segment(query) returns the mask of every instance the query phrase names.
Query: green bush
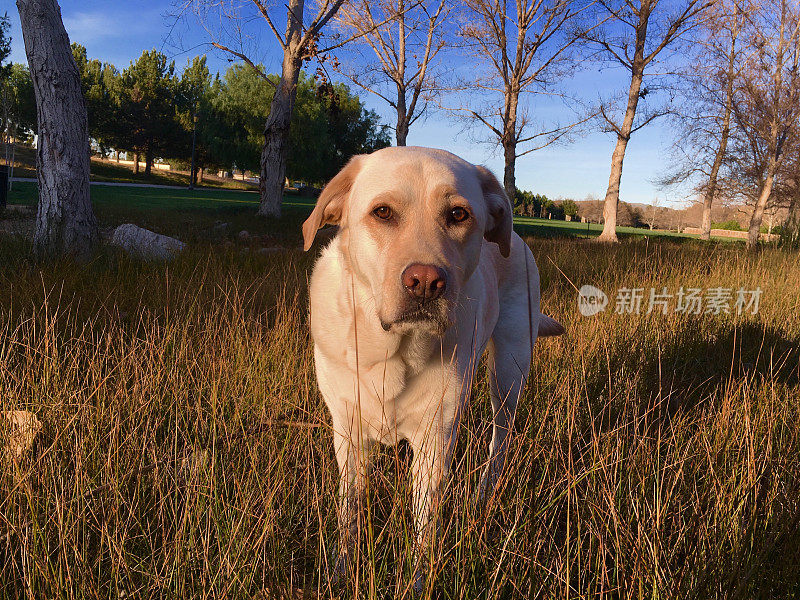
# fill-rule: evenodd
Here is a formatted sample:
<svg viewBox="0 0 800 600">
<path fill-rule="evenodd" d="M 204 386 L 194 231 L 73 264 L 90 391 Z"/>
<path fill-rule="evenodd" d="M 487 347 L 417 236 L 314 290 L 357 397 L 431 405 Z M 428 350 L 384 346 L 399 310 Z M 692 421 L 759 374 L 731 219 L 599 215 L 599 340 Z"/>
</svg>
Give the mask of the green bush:
<svg viewBox="0 0 800 600">
<path fill-rule="evenodd" d="M 570 199 L 564 199 L 560 204 L 560 206 L 563 211 L 564 215 L 572 217 L 573 219 L 577 217 L 579 213 L 578 206 L 574 200 Z"/>
<path fill-rule="evenodd" d="M 712 223 L 712 229 L 721 229 L 735 231 L 742 231 L 744 230 L 740 224 L 732 219 L 727 221 L 718 223 Z"/>
</svg>

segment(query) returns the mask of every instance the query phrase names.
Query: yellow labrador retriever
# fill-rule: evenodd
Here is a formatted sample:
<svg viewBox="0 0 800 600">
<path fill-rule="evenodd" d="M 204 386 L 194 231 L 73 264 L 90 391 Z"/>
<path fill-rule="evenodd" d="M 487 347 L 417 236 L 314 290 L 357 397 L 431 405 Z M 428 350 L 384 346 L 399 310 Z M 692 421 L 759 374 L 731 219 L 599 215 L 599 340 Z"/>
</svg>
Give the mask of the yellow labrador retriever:
<svg viewBox="0 0 800 600">
<path fill-rule="evenodd" d="M 502 472 L 517 405 L 529 371 L 532 348 L 537 336 L 558 335 L 565 331 L 558 322 L 540 313 L 539 273 L 530 249 L 512 229 L 512 208 L 499 182 L 486 168 L 473 165 L 445 151 L 414 147 L 393 147 L 354 157 L 325 187 L 303 229 L 305 251 L 310 248 L 320 226 L 336 223 L 340 229 L 314 266 L 310 287 L 310 320 L 318 383 L 332 417 L 336 458 L 340 469 L 339 548 L 335 571 L 345 571 L 357 523 L 357 498 L 364 487 L 370 444 L 393 444 L 405 438 L 412 448 L 413 503 L 418 549 L 432 540 L 436 527 L 435 512 L 447 475 L 461 410 L 469 398 L 477 359 L 487 350 L 493 415 L 490 456 L 482 478 L 481 495 L 492 494 Z M 424 580 L 418 563 L 414 585 L 418 589 Z"/>
</svg>

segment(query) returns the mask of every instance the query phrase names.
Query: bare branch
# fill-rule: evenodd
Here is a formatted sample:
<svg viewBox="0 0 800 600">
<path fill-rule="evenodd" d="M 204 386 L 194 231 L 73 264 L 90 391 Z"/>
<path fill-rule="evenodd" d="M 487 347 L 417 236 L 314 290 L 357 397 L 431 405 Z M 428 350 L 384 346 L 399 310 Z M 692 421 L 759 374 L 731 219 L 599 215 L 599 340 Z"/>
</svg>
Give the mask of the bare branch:
<svg viewBox="0 0 800 600">
<path fill-rule="evenodd" d="M 384 100 L 397 114 L 397 144 L 404 145 L 408 128 L 424 112 L 426 101 L 438 90 L 434 82 L 439 69 L 434 60 L 447 43 L 442 34 L 442 25 L 448 10 L 447 0 L 414 0 L 408 5 L 405 0 L 350 0 L 341 10 L 335 19 L 340 29 L 361 38 L 360 48 L 368 48 L 374 56 L 373 60 L 349 61 L 342 67 L 337 67 L 337 71 Z M 425 36 L 420 41 L 418 34 Z M 417 66 L 410 67 L 415 61 Z"/>
<path fill-rule="evenodd" d="M 265 4 L 260 0 L 251 0 L 256 6 L 261 14 L 268 24 L 276 39 L 279 43 L 282 49 L 286 50 L 286 43 L 281 35 L 278 31 L 273 22 L 268 12 Z"/>
<path fill-rule="evenodd" d="M 216 48 L 235 56 L 244 62 L 264 80 L 268 82 L 271 86 L 276 87 L 275 82 L 271 80 L 267 74 L 247 56 L 224 45 L 218 42 L 211 42 L 211 45 Z"/>
</svg>

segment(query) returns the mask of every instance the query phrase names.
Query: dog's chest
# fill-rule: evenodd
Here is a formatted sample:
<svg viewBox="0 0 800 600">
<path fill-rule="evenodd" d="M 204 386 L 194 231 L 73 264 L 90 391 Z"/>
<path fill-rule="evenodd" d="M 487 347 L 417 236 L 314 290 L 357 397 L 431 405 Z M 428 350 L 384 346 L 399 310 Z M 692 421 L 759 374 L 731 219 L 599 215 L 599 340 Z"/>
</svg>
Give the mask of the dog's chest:
<svg viewBox="0 0 800 600">
<path fill-rule="evenodd" d="M 428 402 L 434 392 L 419 385 L 420 374 L 428 371 L 431 362 L 441 363 L 440 345 L 432 340 L 410 336 L 402 341 L 395 354 L 371 364 L 360 361 L 357 376 L 360 382 L 360 412 L 362 424 L 366 425 L 372 437 L 384 443 L 390 444 L 403 437 L 403 431 L 417 424 L 412 422 L 420 411 L 419 406 Z M 352 369 L 348 369 L 355 380 L 356 374 Z"/>
<path fill-rule="evenodd" d="M 441 365 L 441 345 L 430 340 L 418 339 L 409 339 L 402 342 L 393 354 L 386 352 L 380 356 L 375 347 L 363 346 L 364 350 L 359 352 L 358 361 L 356 366 L 355 348 L 349 348 L 337 357 L 327 354 L 317 345 L 316 356 L 318 381 L 327 405 L 336 421 L 343 424 L 359 422 L 363 433 L 369 438 L 391 446 L 418 430 L 433 397 L 442 397 L 426 380 L 432 365 Z"/>
</svg>

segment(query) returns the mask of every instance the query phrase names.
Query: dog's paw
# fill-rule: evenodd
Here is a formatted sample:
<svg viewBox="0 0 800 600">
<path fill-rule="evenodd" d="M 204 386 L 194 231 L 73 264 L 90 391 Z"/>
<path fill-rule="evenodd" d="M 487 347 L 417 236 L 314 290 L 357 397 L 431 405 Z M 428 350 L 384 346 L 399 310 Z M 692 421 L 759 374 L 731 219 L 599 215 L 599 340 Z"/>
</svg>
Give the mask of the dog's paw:
<svg viewBox="0 0 800 600">
<path fill-rule="evenodd" d="M 424 566 L 419 564 L 414 568 L 412 587 L 411 589 L 413 596 L 417 597 L 421 596 L 425 588 L 426 580 L 426 576 Z"/>
<path fill-rule="evenodd" d="M 345 581 L 348 573 L 350 561 L 347 552 L 337 551 L 333 553 L 331 563 L 332 567 L 329 571 L 328 578 L 328 584 L 331 586 L 336 586 Z"/>
</svg>

